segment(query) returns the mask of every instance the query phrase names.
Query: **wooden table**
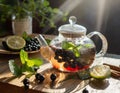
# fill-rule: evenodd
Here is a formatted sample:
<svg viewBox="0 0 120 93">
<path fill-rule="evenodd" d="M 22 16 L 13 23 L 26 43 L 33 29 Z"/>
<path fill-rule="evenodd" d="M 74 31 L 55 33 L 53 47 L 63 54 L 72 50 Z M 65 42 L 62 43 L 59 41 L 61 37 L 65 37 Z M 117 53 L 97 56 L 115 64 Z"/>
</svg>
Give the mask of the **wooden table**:
<svg viewBox="0 0 120 93">
<path fill-rule="evenodd" d="M 13 55 L 9 54 L 0 54 L 0 93 L 38 93 L 42 92 L 39 90 L 39 91 L 35 89 L 31 89 L 25 90 L 18 80 L 18 79 L 15 78 L 10 71 L 8 65 L 8 61 L 9 59 L 13 59 L 17 61 L 20 61 L 19 57 L 19 53 L 18 55 L 11 54 Z M 120 79 L 109 78 L 108 81 L 109 81 L 109 85 L 105 88 L 99 89 L 94 88 L 89 84 L 86 86 L 85 86 L 89 91 L 89 93 L 120 93 Z M 95 59 L 95 60 L 93 65 L 105 63 L 108 63 L 118 66 L 120 65 L 120 56 L 117 56 L 115 59 L 115 56 L 111 56 L 113 57 L 103 57 Z M 30 57 L 35 58 L 39 58 L 41 57 L 39 52 L 35 53 L 29 54 Z M 82 93 L 82 91 L 84 88 L 81 89 L 76 91 L 74 92 L 76 93 Z M 69 88 L 69 92 L 64 92 L 67 93 L 71 92 L 74 90 L 72 89 L 70 90 Z M 79 86 L 74 86 L 76 88 Z M 47 62 L 45 61 L 44 61 L 45 63 Z M 73 88 L 73 85 L 71 85 L 72 86 Z M 65 89 L 67 88 L 66 86 Z M 56 93 L 58 93 L 57 91 Z M 60 91 L 59 93 L 61 93 Z"/>
</svg>

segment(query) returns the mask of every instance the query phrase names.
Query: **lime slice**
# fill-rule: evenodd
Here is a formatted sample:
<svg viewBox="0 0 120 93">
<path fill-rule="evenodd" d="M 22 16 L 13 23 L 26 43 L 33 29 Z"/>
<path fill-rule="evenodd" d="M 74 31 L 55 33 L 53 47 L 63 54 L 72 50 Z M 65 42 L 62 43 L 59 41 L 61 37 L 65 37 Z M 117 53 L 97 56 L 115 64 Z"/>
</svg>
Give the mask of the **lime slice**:
<svg viewBox="0 0 120 93">
<path fill-rule="evenodd" d="M 104 79 L 109 77 L 111 73 L 110 68 L 109 66 L 103 65 L 97 65 L 95 66 L 90 69 L 90 73 L 91 77 L 98 79 Z"/>
<path fill-rule="evenodd" d="M 13 50 L 19 50 L 23 48 L 25 46 L 26 42 L 21 36 L 17 36 L 13 35 L 15 36 L 9 36 L 6 41 L 8 47 Z"/>
</svg>

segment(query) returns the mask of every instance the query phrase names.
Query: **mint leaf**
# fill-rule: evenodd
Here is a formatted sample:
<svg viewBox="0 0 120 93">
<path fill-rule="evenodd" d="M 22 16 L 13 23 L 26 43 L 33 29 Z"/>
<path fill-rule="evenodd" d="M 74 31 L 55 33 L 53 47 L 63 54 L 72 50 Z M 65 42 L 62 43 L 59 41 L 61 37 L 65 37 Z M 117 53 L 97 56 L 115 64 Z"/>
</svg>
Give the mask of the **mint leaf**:
<svg viewBox="0 0 120 93">
<path fill-rule="evenodd" d="M 20 52 L 20 57 L 22 64 L 22 71 L 25 72 L 26 71 L 33 72 L 33 67 L 35 66 L 39 66 L 44 62 L 40 59 L 36 59 L 38 58 L 34 59 L 36 58 L 32 59 L 29 59 L 28 57 L 28 53 L 26 51 L 22 50 Z"/>
<path fill-rule="evenodd" d="M 34 61 L 28 59 L 26 62 L 28 67 L 33 67 L 34 65 Z"/>
<path fill-rule="evenodd" d="M 20 76 L 22 73 L 21 68 L 20 70 L 20 66 L 19 68 L 15 63 L 14 60 L 9 60 L 9 67 L 11 72 L 16 76 Z"/>
<path fill-rule="evenodd" d="M 77 50 L 79 50 L 84 46 L 80 45 L 77 45 L 76 49 L 77 47 Z"/>
<path fill-rule="evenodd" d="M 62 44 L 62 48 L 67 50 L 71 50 L 74 54 L 76 57 L 80 57 L 80 54 L 79 49 L 83 47 L 79 45 L 80 46 L 74 46 L 76 45 L 71 42 L 63 41 Z"/>
<path fill-rule="evenodd" d="M 35 73 L 34 67 L 38 66 L 38 67 L 44 62 L 40 59 L 34 59 L 36 58 L 32 59 L 29 59 L 28 57 L 28 53 L 26 51 L 22 50 L 20 52 L 20 57 L 22 65 L 20 67 L 16 64 L 15 64 L 14 60 L 9 60 L 9 66 L 10 70 L 15 76 L 19 76 L 23 74 L 26 74 L 27 71 L 27 76 L 28 74 L 31 75 Z"/>
<path fill-rule="evenodd" d="M 30 59 L 26 61 L 28 66 L 28 67 L 39 66 L 42 64 L 42 60 L 40 59 Z"/>
<path fill-rule="evenodd" d="M 74 47 L 73 52 L 76 57 L 80 57 L 80 53 L 78 49 L 76 47 L 75 49 Z"/>
<path fill-rule="evenodd" d="M 28 60 L 28 53 L 22 49 L 20 52 L 20 57 L 22 64 L 25 64 L 26 60 Z"/>
<path fill-rule="evenodd" d="M 83 45 L 87 48 L 90 48 L 94 46 L 91 44 L 85 44 Z"/>
<path fill-rule="evenodd" d="M 62 44 L 62 48 L 68 50 L 72 50 L 75 46 L 72 42 L 63 41 Z"/>
<path fill-rule="evenodd" d="M 22 65 L 22 72 L 32 72 L 30 73 L 34 72 L 34 71 L 33 67 L 30 67 L 26 64 L 28 63 L 26 63 Z"/>
</svg>

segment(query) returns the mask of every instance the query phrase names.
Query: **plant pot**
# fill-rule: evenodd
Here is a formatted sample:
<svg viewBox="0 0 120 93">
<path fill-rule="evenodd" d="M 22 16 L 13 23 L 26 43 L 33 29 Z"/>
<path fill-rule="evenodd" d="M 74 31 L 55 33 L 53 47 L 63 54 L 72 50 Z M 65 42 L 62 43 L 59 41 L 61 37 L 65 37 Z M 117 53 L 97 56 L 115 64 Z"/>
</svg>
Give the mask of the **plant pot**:
<svg viewBox="0 0 120 93">
<path fill-rule="evenodd" d="M 24 33 L 22 32 L 26 32 L 29 36 L 29 34 L 32 34 L 32 17 L 31 16 L 27 16 L 27 17 L 20 19 L 14 19 L 12 22 L 12 26 L 13 34 L 17 35 L 21 35 L 20 36 Z"/>
</svg>

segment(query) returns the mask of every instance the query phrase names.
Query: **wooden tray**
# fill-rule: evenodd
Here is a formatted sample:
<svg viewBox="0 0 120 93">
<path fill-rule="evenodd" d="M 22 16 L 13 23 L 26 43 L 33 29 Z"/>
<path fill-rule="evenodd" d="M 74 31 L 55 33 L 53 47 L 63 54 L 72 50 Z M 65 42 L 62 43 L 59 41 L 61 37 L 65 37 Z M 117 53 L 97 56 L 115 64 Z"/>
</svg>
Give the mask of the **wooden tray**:
<svg viewBox="0 0 120 93">
<path fill-rule="evenodd" d="M 21 93 L 22 90 L 22 92 L 25 91 L 30 91 L 27 93 L 37 93 L 41 92 L 50 93 L 71 93 L 69 92 L 73 93 L 81 89 L 86 86 L 89 82 L 89 80 L 81 80 L 77 78 L 69 79 L 62 81 L 54 85 L 49 85 L 52 83 L 50 82 L 38 84 L 34 83 L 35 76 L 32 76 L 30 79 L 30 81 L 33 83 L 30 83 L 30 89 L 26 90 L 24 88 L 22 82 L 25 76 L 19 77 L 21 78 L 15 78 L 10 72 L 8 73 L 5 75 L 5 73 L 2 77 L 1 75 L 0 82 L 2 81 L 3 85 L 1 86 L 5 86 L 5 85 L 9 87 L 13 87 L 13 89 L 15 89 L 10 91 L 12 91 L 12 92 L 10 92 L 8 93 L 13 93 L 13 92 L 15 90 L 17 89 L 21 91 L 19 92 L 20 91 L 16 92 L 17 93 Z M 53 71 L 57 71 L 58 70 L 53 69 L 51 64 L 49 63 L 45 63 L 47 64 L 42 65 L 38 71 L 38 72 L 42 74 L 46 71 L 49 70 Z M 58 71 L 57 74 L 58 73 L 62 73 Z M 49 78 L 48 76 L 47 79 Z M 6 93 L 7 93 L 7 92 L 3 92 Z M 33 91 L 35 92 L 32 92 Z"/>
</svg>

